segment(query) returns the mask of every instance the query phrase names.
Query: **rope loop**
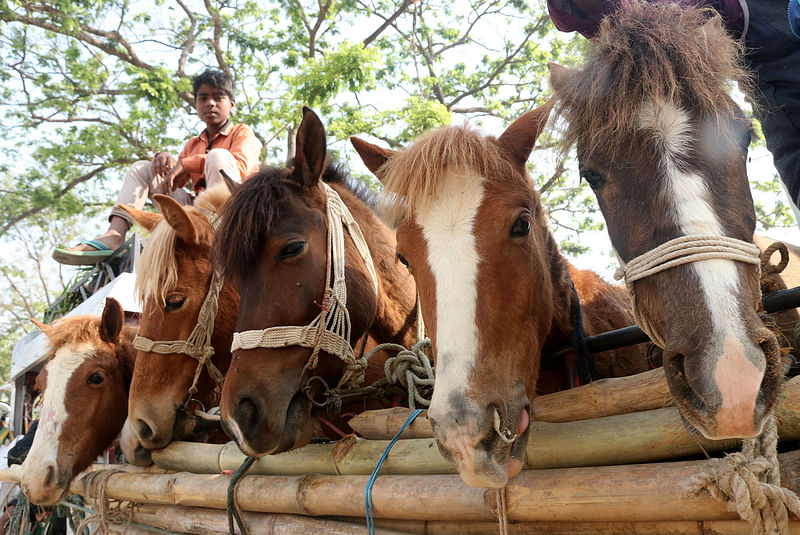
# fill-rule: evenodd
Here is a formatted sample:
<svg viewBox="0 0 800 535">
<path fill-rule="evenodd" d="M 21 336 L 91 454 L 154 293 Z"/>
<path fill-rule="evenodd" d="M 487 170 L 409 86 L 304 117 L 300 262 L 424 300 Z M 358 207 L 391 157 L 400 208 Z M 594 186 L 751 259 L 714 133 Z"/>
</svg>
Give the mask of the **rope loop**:
<svg viewBox="0 0 800 535">
<path fill-rule="evenodd" d="M 633 259 L 626 264 L 620 260 L 621 264 L 614 276 L 615 280 L 624 279 L 631 299 L 634 318 L 639 326 L 655 344 L 663 349 L 667 342 L 650 320 L 641 313 L 638 306 L 634 282 L 681 265 L 706 260 L 730 260 L 760 266 L 761 262 L 761 252 L 755 244 L 724 236 L 689 235 L 673 239 Z"/>
<path fill-rule="evenodd" d="M 703 471 L 689 479 L 687 483 L 689 494 L 695 496 L 704 490 L 719 501 L 727 502 L 730 509 L 735 509 L 741 518 L 749 523 L 751 531 L 754 535 L 786 534 L 790 532 L 788 514 L 800 516 L 800 498 L 792 491 L 780 486 L 780 476 L 777 455 L 777 444 L 778 438 L 776 417 L 772 414 L 768 418 L 763 432 L 759 437 L 743 441 L 742 452 L 730 454 L 721 459 L 711 459 Z"/>
</svg>

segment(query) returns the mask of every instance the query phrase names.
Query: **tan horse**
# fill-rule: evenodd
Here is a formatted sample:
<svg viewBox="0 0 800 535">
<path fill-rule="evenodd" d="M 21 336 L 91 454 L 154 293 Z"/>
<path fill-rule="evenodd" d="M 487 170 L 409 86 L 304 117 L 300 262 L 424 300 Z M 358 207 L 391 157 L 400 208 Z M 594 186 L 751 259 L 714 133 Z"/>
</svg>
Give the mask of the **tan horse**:
<svg viewBox="0 0 800 535">
<path fill-rule="evenodd" d="M 633 0 L 604 20 L 581 69 L 570 69 L 551 64 L 551 85 L 558 101 L 557 110 L 566 120 L 565 148 L 576 144 L 581 176 L 591 185 L 606 221 L 610 239 L 626 269 L 640 324 L 663 349 L 664 368 L 675 403 L 688 423 L 710 439 L 758 436 L 778 396 L 783 373 L 777 338 L 763 324 L 756 310 L 760 299 L 757 248 L 751 243 L 756 222 L 745 166 L 752 125 L 729 95 L 729 80 L 748 81 L 740 65 L 741 51 L 737 42 L 726 33 L 718 17 L 709 18 L 711 11 L 685 7 L 676 3 Z M 670 246 L 686 262 L 646 275 L 651 264 L 645 253 Z M 700 253 L 710 249 L 706 244 L 714 247 L 713 258 Z"/>
<path fill-rule="evenodd" d="M 127 399 L 136 353 L 131 344 L 137 329 L 124 326 L 124 313 L 118 301 L 108 298 L 102 317 L 79 316 L 62 319 L 51 325 L 37 324 L 47 336 L 50 345 L 48 362 L 37 378 L 37 385 L 43 396 L 41 416 L 32 446 L 22 466 L 21 487 L 32 503 L 47 505 L 58 503 L 65 495 L 74 476 L 86 468 L 110 445 L 121 429 L 127 413 Z"/>
<path fill-rule="evenodd" d="M 551 108 L 546 106 L 520 116 L 499 138 L 485 137 L 468 127 L 445 127 L 428 133 L 400 152 L 386 150 L 356 138 L 350 138 L 366 165 L 383 183 L 397 223 L 398 257 L 409 266 L 417 282 L 424 319 L 434 347 L 436 384 L 428 414 L 441 452 L 456 465 L 465 483 L 479 487 L 501 487 L 522 469 L 528 439 L 531 401 L 536 394 L 541 355 L 569 345 L 579 323 L 578 296 L 587 336 L 631 325 L 630 306 L 623 293 L 593 273 L 574 269 L 560 253 L 548 226 L 547 217 L 525 165 Z M 629 374 L 647 370 L 643 348 L 637 347 L 597 355 L 598 366 L 605 375 Z"/>
<path fill-rule="evenodd" d="M 136 289 L 143 304 L 138 336 L 156 343 L 186 340 L 197 326 L 200 311 L 211 287 L 213 268 L 209 256 L 215 230 L 212 220 L 232 194 L 225 186 L 204 192 L 193 207 L 182 206 L 168 196 L 154 195 L 162 214 L 146 212 L 123 206 L 141 226 L 152 232 L 137 267 Z M 142 446 L 149 450 L 161 448 L 173 440 L 185 438 L 195 425 L 194 409 L 198 406 L 209 408 L 217 404 L 216 382 L 209 374 L 208 367 L 186 353 L 187 347 L 166 355 L 155 347 L 139 351 L 130 392 L 129 409 L 129 429 Z M 224 374 L 230 362 L 230 344 L 238 311 L 239 295 L 235 286 L 225 283 L 219 290 L 216 313 L 204 327 L 211 330 L 210 346 L 196 348 L 200 351 L 213 351 L 210 364 Z M 126 457 L 131 456 L 130 448 L 126 448 Z M 190 394 L 192 386 L 197 390 Z"/>
</svg>

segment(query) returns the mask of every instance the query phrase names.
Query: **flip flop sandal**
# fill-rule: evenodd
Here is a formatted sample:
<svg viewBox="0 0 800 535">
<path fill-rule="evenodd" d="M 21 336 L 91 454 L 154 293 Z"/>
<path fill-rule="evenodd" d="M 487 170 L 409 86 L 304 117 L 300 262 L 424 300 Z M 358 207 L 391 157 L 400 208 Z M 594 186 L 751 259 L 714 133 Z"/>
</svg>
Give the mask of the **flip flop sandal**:
<svg viewBox="0 0 800 535">
<path fill-rule="evenodd" d="M 62 248 L 56 248 L 52 255 L 53 259 L 60 263 L 70 265 L 90 265 L 98 263 L 109 257 L 114 251 L 106 244 L 98 240 L 81 241 L 78 245 L 85 244 L 94 247 L 96 250 L 82 251 L 75 251 Z"/>
</svg>

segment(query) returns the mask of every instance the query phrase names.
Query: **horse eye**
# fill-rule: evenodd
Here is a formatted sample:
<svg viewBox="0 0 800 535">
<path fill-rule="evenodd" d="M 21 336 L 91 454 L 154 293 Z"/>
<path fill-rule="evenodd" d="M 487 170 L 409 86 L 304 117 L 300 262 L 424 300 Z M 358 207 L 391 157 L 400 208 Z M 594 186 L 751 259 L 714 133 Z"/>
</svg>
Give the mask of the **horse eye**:
<svg viewBox="0 0 800 535">
<path fill-rule="evenodd" d="M 605 181 L 605 176 L 602 174 L 592 170 L 585 169 L 580 172 L 580 175 L 582 179 L 586 180 L 589 185 L 593 190 L 601 186 Z"/>
<path fill-rule="evenodd" d="M 104 381 L 104 377 L 102 373 L 100 372 L 94 372 L 87 380 L 87 384 L 94 384 L 92 385 L 100 384 Z"/>
<path fill-rule="evenodd" d="M 512 226 L 510 232 L 510 236 L 513 238 L 523 237 L 527 236 L 530 232 L 531 228 L 531 223 L 529 218 L 526 214 L 518 217 Z"/>
<path fill-rule="evenodd" d="M 407 259 L 402 255 L 398 253 L 396 255 L 398 259 L 401 263 L 407 267 L 409 267 L 409 263 Z"/>
<path fill-rule="evenodd" d="M 278 259 L 283 260 L 294 257 L 302 253 L 306 246 L 306 242 L 302 241 L 297 241 L 288 244 L 281 248 L 278 254 Z"/>
<path fill-rule="evenodd" d="M 167 312 L 176 310 L 182 307 L 184 303 L 186 298 L 183 296 L 171 296 L 166 299 L 165 310 Z"/>
</svg>

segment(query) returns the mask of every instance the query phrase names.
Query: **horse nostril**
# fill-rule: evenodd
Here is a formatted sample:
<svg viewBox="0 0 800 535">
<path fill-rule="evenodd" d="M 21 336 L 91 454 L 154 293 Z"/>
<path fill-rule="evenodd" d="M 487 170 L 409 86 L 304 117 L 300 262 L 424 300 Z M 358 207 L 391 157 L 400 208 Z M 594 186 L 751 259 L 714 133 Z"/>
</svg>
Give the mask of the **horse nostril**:
<svg viewBox="0 0 800 535">
<path fill-rule="evenodd" d="M 154 434 L 153 430 L 148 423 L 141 419 L 137 420 L 137 433 L 140 439 L 145 441 L 149 441 L 153 440 Z"/>
<path fill-rule="evenodd" d="M 44 480 L 42 485 L 45 487 L 53 487 L 57 484 L 56 470 L 56 466 L 50 462 L 46 467 Z"/>
<path fill-rule="evenodd" d="M 258 409 L 255 403 L 250 398 L 241 398 L 235 410 L 235 419 L 242 431 L 246 433 L 256 428 L 258 424 Z"/>
</svg>

